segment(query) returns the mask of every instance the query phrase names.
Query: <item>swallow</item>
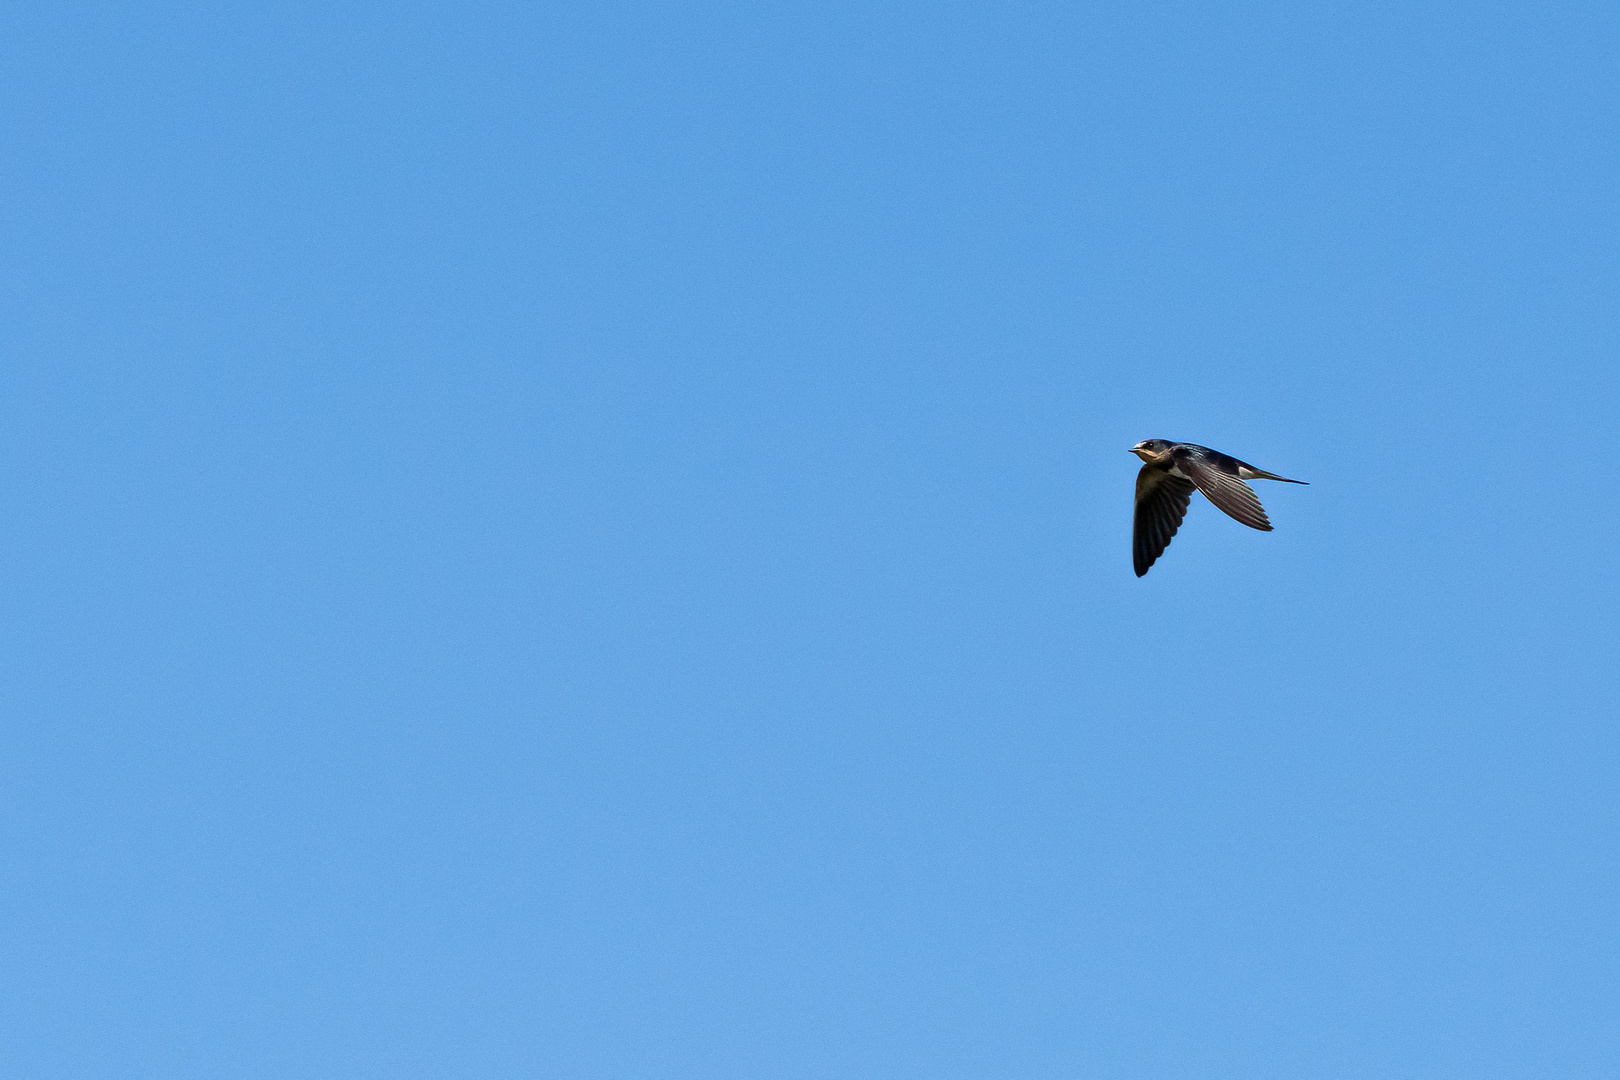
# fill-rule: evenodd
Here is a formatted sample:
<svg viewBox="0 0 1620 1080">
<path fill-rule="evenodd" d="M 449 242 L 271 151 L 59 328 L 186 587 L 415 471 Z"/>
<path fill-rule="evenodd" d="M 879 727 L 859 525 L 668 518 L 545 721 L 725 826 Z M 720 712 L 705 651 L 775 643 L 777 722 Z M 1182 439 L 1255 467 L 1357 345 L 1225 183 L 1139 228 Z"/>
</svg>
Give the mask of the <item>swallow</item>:
<svg viewBox="0 0 1620 1080">
<path fill-rule="evenodd" d="M 1133 559 L 1136 576 L 1144 576 L 1170 543 L 1181 524 L 1195 487 L 1225 513 L 1245 525 L 1263 532 L 1273 529 L 1256 494 L 1244 481 L 1262 479 L 1301 484 L 1307 483 L 1269 473 L 1223 453 L 1194 444 L 1152 439 L 1137 443 L 1130 451 L 1144 461 L 1136 482 L 1133 535 Z"/>
</svg>

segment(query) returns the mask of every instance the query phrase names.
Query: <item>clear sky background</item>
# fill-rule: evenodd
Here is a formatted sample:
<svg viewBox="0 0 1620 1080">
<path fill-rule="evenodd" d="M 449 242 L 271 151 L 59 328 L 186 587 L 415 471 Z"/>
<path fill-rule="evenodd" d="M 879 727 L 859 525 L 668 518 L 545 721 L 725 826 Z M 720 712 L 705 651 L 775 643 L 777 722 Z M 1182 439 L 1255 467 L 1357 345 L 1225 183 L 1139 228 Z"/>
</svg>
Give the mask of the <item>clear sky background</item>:
<svg viewBox="0 0 1620 1080">
<path fill-rule="evenodd" d="M 11 4 L 0 26 L 0 995 L 0 1075 L 23 1078 L 1063 1078 L 1610 1078 L 1620 1072 L 1620 736 L 1614 452 L 1620 403 L 1620 12 L 1610 3 L 459 3 L 97 4 Z M 1144 580 L 1130 570 L 1131 443 L 1150 436 L 1199 441 L 1312 485 L 1258 485 L 1277 531 L 1251 532 L 1197 497 L 1178 539 Z"/>
</svg>

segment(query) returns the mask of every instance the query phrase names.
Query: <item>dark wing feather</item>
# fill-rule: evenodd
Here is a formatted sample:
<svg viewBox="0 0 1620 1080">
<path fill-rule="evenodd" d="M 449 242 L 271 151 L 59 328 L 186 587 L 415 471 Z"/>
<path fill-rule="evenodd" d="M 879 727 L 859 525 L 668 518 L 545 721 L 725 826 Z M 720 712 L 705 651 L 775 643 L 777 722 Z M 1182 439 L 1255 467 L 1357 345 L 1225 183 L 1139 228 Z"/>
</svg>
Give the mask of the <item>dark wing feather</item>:
<svg viewBox="0 0 1620 1080">
<path fill-rule="evenodd" d="M 1226 455 L 1196 447 L 1182 445 L 1172 450 L 1176 465 L 1210 501 L 1234 519 L 1257 530 L 1271 531 L 1272 527 L 1257 495 L 1236 473 L 1237 461 Z"/>
<path fill-rule="evenodd" d="M 1145 465 L 1139 472 L 1136 488 L 1133 533 L 1133 559 L 1136 576 L 1143 576 L 1163 552 L 1177 531 L 1187 510 L 1194 484 L 1153 465 Z"/>
</svg>

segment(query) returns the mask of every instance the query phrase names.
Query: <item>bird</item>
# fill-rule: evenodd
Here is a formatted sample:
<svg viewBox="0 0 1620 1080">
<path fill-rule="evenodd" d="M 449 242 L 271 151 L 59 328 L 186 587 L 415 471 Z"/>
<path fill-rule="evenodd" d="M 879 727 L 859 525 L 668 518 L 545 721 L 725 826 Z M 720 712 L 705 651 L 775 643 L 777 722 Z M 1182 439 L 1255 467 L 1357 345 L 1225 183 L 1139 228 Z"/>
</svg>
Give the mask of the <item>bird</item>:
<svg viewBox="0 0 1620 1080">
<path fill-rule="evenodd" d="M 1308 483 L 1270 473 L 1218 451 L 1203 446 L 1160 439 L 1148 439 L 1129 449 L 1144 462 L 1137 478 L 1134 511 L 1133 538 L 1133 559 L 1136 576 L 1143 577 L 1169 544 L 1181 524 L 1195 488 L 1229 516 L 1254 529 L 1272 532 L 1272 526 L 1257 496 L 1244 480 L 1263 479 L 1299 484 Z"/>
</svg>

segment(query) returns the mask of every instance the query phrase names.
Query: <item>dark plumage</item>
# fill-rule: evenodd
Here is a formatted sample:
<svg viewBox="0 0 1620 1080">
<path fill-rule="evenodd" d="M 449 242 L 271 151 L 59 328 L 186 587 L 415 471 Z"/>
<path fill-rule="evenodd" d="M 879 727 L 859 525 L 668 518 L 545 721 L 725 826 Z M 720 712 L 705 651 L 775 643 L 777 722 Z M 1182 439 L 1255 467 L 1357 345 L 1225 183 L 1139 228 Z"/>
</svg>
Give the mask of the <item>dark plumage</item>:
<svg viewBox="0 0 1620 1080">
<path fill-rule="evenodd" d="M 1182 522 L 1194 490 L 1200 491 L 1214 504 L 1234 519 L 1257 530 L 1271 531 L 1271 525 L 1255 492 L 1244 481 L 1254 479 L 1266 479 L 1299 484 L 1307 483 L 1266 472 L 1223 453 L 1199 445 L 1156 439 L 1142 441 L 1130 450 L 1145 462 L 1137 477 L 1133 534 L 1133 561 L 1137 577 L 1144 575 L 1167 547 Z"/>
</svg>

